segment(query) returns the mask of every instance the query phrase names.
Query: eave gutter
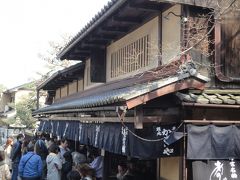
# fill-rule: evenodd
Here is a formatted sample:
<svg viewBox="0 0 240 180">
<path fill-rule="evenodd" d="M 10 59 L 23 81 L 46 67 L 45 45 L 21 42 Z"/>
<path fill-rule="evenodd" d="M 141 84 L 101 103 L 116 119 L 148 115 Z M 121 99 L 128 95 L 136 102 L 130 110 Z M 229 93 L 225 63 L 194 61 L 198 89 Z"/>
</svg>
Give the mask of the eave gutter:
<svg viewBox="0 0 240 180">
<path fill-rule="evenodd" d="M 108 10 L 97 20 L 85 31 L 70 44 L 65 47 L 58 55 L 57 53 L 57 59 L 63 60 L 63 56 L 72 48 L 81 40 L 87 35 L 97 26 L 101 23 L 109 16 L 115 11 L 123 4 L 128 0 L 117 0 L 117 2 L 115 2 L 109 10 Z"/>
</svg>

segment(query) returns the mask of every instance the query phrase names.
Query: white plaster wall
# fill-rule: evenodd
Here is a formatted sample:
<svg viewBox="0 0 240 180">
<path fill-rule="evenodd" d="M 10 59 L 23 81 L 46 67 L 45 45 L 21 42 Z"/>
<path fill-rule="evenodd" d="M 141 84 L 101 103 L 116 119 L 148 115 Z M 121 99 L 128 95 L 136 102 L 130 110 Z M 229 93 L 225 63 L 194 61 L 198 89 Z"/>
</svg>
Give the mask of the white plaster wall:
<svg viewBox="0 0 240 180">
<path fill-rule="evenodd" d="M 69 95 L 73 94 L 77 92 L 77 81 L 73 81 L 75 82 L 69 83 L 68 88 L 69 88 L 69 92 L 68 95 Z"/>
<path fill-rule="evenodd" d="M 113 43 L 107 47 L 107 82 L 118 79 L 124 78 L 138 73 L 145 70 L 154 68 L 154 67 L 158 66 L 158 58 L 155 54 L 155 53 L 154 49 L 158 49 L 159 35 L 159 17 L 155 17 L 155 18 L 146 23 L 145 24 L 134 31 L 128 34 L 119 40 Z M 111 54 L 119 49 L 123 48 L 124 47 L 129 44 L 130 44 L 143 37 L 147 35 L 151 36 L 150 37 L 150 42 L 149 44 L 151 45 L 150 50 L 149 56 L 150 58 L 150 65 L 147 67 L 143 68 L 140 70 L 122 75 L 115 78 L 111 78 Z"/>
<path fill-rule="evenodd" d="M 167 64 L 172 61 L 172 60 L 175 56 L 181 52 L 180 41 L 181 41 L 180 36 L 181 38 L 181 18 L 173 15 L 174 14 L 169 14 L 167 13 L 172 12 L 178 15 L 182 14 L 181 13 L 181 5 L 176 5 L 162 13 L 162 64 Z"/>
</svg>

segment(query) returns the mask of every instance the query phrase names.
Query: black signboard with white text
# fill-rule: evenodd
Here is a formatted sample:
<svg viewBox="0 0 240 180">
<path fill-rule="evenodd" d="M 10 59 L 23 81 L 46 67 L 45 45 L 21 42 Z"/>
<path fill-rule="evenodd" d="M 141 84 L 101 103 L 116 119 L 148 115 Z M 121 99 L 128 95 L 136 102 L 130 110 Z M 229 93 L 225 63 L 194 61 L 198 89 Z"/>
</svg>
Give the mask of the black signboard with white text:
<svg viewBox="0 0 240 180">
<path fill-rule="evenodd" d="M 190 179 L 195 180 L 239 180 L 240 178 L 240 161 L 232 159 L 230 160 L 218 160 L 210 161 L 212 160 L 206 161 L 192 161 L 192 169 L 193 177 Z"/>
</svg>

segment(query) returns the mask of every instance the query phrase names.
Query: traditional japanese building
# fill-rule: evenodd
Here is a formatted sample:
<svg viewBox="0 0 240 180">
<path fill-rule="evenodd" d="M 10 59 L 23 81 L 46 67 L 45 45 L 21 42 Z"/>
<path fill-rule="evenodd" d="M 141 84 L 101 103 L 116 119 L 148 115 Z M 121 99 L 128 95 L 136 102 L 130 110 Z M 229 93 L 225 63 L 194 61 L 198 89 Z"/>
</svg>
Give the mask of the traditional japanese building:
<svg viewBox="0 0 240 180">
<path fill-rule="evenodd" d="M 192 179 L 197 180 L 230 177 L 235 179 L 240 177 L 240 165 L 237 160 L 240 154 L 239 137 L 240 94 L 239 71 L 240 26 L 238 22 L 239 16 L 237 9 L 239 1 L 228 2 L 219 5 L 216 1 L 158 0 L 111 0 L 59 53 L 57 57 L 61 60 L 65 59 L 82 61 L 75 65 L 56 73 L 45 82 L 38 87 L 37 91 L 44 90 L 48 92 L 47 102 L 49 106 L 38 110 L 33 113 L 41 122 L 39 130 L 60 138 L 65 137 L 73 141 L 92 146 L 103 150 L 104 159 L 104 179 L 110 179 L 118 158 L 127 157 L 136 158 L 143 163 L 147 161 L 151 164 L 152 179 L 166 179 L 171 180 Z"/>
</svg>

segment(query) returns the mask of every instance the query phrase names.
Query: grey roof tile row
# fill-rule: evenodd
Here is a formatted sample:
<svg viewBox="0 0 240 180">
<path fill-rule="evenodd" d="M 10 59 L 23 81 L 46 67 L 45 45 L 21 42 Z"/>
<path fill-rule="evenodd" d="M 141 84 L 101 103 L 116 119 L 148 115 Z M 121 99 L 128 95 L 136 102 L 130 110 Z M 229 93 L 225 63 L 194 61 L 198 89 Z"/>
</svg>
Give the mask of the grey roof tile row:
<svg viewBox="0 0 240 180">
<path fill-rule="evenodd" d="M 179 98 L 181 100 L 185 102 L 195 103 L 208 104 L 230 104 L 228 105 L 240 104 L 240 91 L 239 94 L 221 94 L 217 93 L 213 94 L 201 93 L 202 94 L 190 93 L 186 93 L 188 94 L 177 92 L 176 94 Z"/>
<path fill-rule="evenodd" d="M 178 75 L 171 77 L 158 80 L 141 84 L 137 84 L 133 86 L 129 87 L 126 87 L 109 91 L 103 92 L 99 94 L 95 94 L 84 97 L 79 98 L 72 100 L 56 103 L 46 107 L 38 110 L 33 113 L 36 114 L 40 114 L 44 112 L 49 112 L 61 110 L 86 108 L 95 107 L 96 107 L 113 104 L 116 103 L 124 102 L 128 100 L 142 95 L 160 88 L 170 84 L 173 83 L 178 82 L 184 79 L 192 77 L 196 78 L 202 81 L 207 81 L 204 77 L 199 74 L 192 76 L 188 73 L 183 73 L 185 74 Z"/>
</svg>

